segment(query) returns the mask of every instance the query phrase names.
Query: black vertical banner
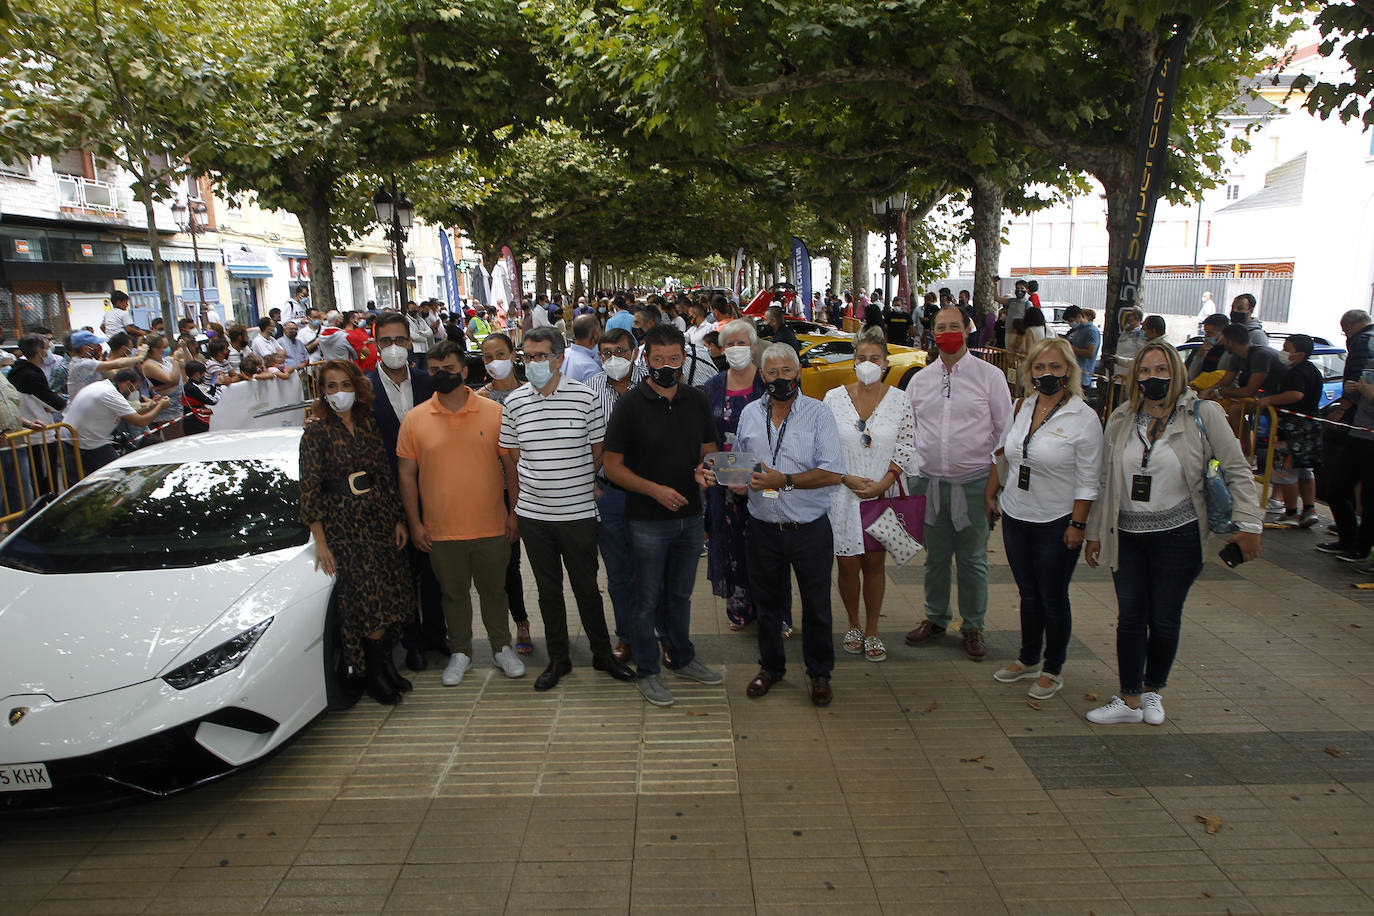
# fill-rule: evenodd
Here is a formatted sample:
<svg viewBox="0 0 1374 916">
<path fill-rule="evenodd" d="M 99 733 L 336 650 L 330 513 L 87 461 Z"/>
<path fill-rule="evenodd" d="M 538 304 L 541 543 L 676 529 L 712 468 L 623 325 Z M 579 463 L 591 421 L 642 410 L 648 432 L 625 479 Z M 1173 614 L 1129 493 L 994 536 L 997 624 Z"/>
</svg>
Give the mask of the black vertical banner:
<svg viewBox="0 0 1374 916">
<path fill-rule="evenodd" d="M 1163 179 L 1167 155 L 1169 126 L 1184 53 L 1192 28 L 1185 22 L 1168 42 L 1159 58 L 1150 82 L 1137 152 L 1132 189 L 1132 231 L 1120 269 L 1117 310 L 1136 304 L 1143 278 L 1144 263 L 1156 207 Z"/>
</svg>

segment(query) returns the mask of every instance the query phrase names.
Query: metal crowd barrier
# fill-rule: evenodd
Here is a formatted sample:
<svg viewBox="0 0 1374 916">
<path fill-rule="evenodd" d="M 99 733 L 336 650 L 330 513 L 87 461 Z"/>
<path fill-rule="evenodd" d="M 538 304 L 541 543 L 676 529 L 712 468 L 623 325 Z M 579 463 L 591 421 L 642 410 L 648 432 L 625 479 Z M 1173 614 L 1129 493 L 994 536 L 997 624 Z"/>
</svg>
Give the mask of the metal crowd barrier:
<svg viewBox="0 0 1374 916">
<path fill-rule="evenodd" d="M 318 398 L 319 390 L 319 369 L 320 363 L 313 363 L 299 367 L 297 371 L 301 381 L 302 389 L 302 399 L 312 401 Z"/>
<path fill-rule="evenodd" d="M 52 423 L 37 429 L 27 429 L 4 434 L 0 455 L 0 526 L 19 519 L 37 500 L 49 495 L 58 495 L 84 476 L 78 437 L 73 427 L 65 423 Z M 66 459 L 71 456 L 71 467 Z"/>
</svg>

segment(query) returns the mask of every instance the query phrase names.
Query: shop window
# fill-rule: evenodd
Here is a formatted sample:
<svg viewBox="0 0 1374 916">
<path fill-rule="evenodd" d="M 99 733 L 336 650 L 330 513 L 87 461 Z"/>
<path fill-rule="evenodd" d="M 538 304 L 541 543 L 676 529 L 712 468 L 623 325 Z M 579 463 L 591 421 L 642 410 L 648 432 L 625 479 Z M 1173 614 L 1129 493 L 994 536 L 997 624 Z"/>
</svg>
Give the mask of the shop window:
<svg viewBox="0 0 1374 916">
<path fill-rule="evenodd" d="M 182 298 L 187 301 L 194 301 L 197 297 L 197 285 L 207 302 L 218 301 L 217 277 L 214 265 L 202 262 L 200 266 L 200 274 L 199 285 L 197 281 L 197 272 L 192 264 L 179 263 Z"/>
</svg>

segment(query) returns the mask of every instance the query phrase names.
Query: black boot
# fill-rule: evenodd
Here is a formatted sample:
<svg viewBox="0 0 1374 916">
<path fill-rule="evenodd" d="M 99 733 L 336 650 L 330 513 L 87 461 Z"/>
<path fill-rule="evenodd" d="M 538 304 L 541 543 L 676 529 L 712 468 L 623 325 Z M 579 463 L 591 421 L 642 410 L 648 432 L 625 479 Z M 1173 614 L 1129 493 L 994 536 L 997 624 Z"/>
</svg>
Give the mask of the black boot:
<svg viewBox="0 0 1374 916">
<path fill-rule="evenodd" d="M 383 705 L 396 705 L 402 700 L 401 691 L 391 682 L 387 672 L 388 652 L 382 640 L 363 638 L 363 645 L 365 660 L 365 688 L 368 695 Z"/>
<path fill-rule="evenodd" d="M 394 688 L 399 692 L 409 692 L 414 689 L 412 682 L 400 674 L 395 664 L 393 643 L 385 637 L 380 641 L 384 647 L 384 672 Z"/>
</svg>

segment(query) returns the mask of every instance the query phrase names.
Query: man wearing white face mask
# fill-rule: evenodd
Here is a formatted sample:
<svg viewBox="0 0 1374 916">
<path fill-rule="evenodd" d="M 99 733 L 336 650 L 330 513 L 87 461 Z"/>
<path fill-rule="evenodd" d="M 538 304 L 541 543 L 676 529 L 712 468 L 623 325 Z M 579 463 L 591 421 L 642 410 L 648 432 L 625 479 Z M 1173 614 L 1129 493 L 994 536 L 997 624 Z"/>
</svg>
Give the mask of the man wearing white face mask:
<svg viewBox="0 0 1374 916">
<path fill-rule="evenodd" d="M 430 376 L 409 366 L 412 341 L 409 335 L 409 322 L 399 313 L 387 312 L 377 319 L 373 330 L 380 357 L 379 366 L 366 374 L 374 393 L 384 395 L 372 398 L 372 412 L 394 475 L 398 465 L 396 452 L 400 426 L 407 413 L 415 406 L 429 400 L 433 392 Z M 447 653 L 446 629 L 441 600 L 441 590 L 428 556 L 411 544 L 406 548 L 420 598 L 419 617 L 412 614 L 402 634 L 402 642 L 406 652 L 406 666 L 414 671 L 424 670 L 427 665 L 425 650 Z"/>
<path fill-rule="evenodd" d="M 597 482 L 600 493 L 598 504 L 601 520 L 598 536 L 598 545 L 607 574 L 607 590 L 611 601 L 615 625 L 614 657 L 623 662 L 629 661 L 633 619 L 634 583 L 624 512 L 626 499 L 625 491 L 605 478 L 604 473 L 599 472 Z M 598 342 L 602 371 L 586 380 L 586 384 L 597 396 L 607 423 L 619 399 L 648 375 L 648 369 L 637 358 L 637 348 L 632 334 L 622 328 L 610 328 Z"/>
</svg>

